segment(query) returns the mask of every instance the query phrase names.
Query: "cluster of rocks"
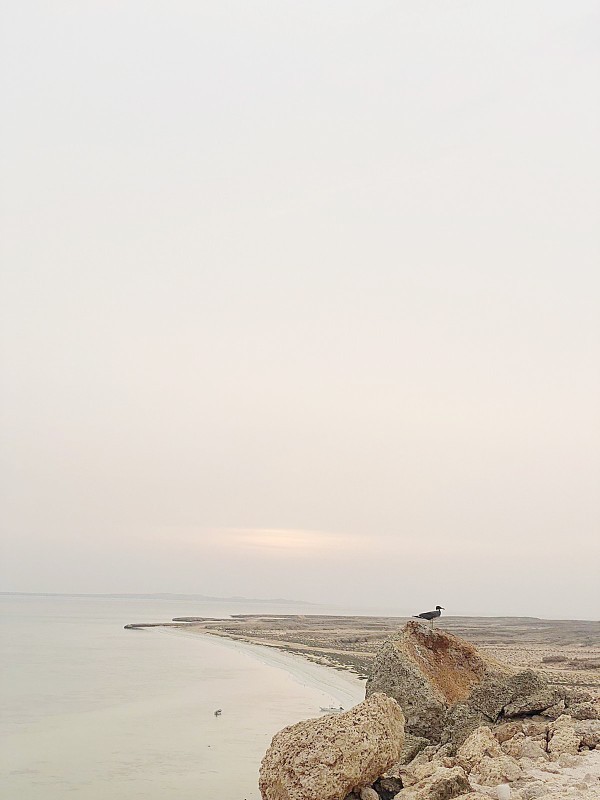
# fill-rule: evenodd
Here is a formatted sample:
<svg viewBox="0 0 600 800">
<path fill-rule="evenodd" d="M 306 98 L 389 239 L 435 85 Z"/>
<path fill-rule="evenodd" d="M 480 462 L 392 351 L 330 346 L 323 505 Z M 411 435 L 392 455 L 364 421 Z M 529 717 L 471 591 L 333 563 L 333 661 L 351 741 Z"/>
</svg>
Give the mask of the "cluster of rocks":
<svg viewBox="0 0 600 800">
<path fill-rule="evenodd" d="M 532 670 L 517 671 L 493 659 L 468 642 L 438 629 L 433 630 L 410 620 L 397 638 L 391 638 L 385 643 L 376 657 L 371 677 L 367 684 L 366 693 L 384 692 L 398 701 L 406 717 L 406 730 L 411 736 L 427 740 L 427 744 L 452 742 L 457 747 L 479 726 L 496 724 L 502 721 L 540 713 L 553 719 L 565 713 L 581 720 L 597 714 L 591 704 L 591 697 L 582 692 L 569 693 L 565 688 L 550 686 L 545 678 Z"/>
<path fill-rule="evenodd" d="M 373 786 L 378 798 L 405 800 L 445 800 L 456 797 L 472 800 L 541 800 L 546 797 L 555 800 L 598 800 L 600 793 L 600 720 L 575 720 L 567 715 L 563 715 L 551 722 L 539 717 L 504 723 L 492 729 L 486 726 L 476 728 L 456 751 L 450 743 L 425 748 L 407 764 L 396 764 Z M 360 791 L 353 797 L 361 797 Z"/>
<path fill-rule="evenodd" d="M 344 714 L 301 722 L 276 734 L 259 770 L 262 800 L 450 800 L 457 797 L 467 800 L 542 800 L 547 797 L 556 800 L 600 800 L 600 703 L 588 693 L 549 686 L 546 680 L 530 670 L 518 672 L 488 658 L 470 643 L 439 630 L 432 631 L 411 620 L 398 636 L 386 642 L 377 656 L 365 701 Z"/>
</svg>

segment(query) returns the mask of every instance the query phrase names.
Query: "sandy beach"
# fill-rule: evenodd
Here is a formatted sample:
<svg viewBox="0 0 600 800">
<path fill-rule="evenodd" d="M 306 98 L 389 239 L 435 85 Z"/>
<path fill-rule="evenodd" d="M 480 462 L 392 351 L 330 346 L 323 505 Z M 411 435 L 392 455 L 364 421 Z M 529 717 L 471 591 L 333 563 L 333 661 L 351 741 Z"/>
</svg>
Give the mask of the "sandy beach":
<svg viewBox="0 0 600 800">
<path fill-rule="evenodd" d="M 301 651 L 287 650 L 255 642 L 249 638 L 246 640 L 218 636 L 218 644 L 248 656 L 266 666 L 283 670 L 297 683 L 305 687 L 330 696 L 329 706 L 341 706 L 346 710 L 364 699 L 364 683 L 354 670 L 347 669 L 324 669 L 329 665 L 298 656 L 304 655 Z M 189 635 L 195 637 L 199 634 L 180 630 L 175 635 Z"/>
<path fill-rule="evenodd" d="M 193 634 L 205 634 L 300 656 L 313 663 L 356 675 L 363 680 L 368 676 L 372 659 L 385 639 L 399 630 L 406 621 L 405 617 L 252 614 L 234 616 L 227 619 L 211 619 L 196 617 L 179 617 L 168 623 Z M 552 684 L 584 687 L 600 694 L 600 622 L 580 620 L 548 620 L 514 617 L 444 617 L 436 624 L 441 628 L 470 641 L 497 659 L 517 668 L 533 668 L 543 673 Z"/>
</svg>

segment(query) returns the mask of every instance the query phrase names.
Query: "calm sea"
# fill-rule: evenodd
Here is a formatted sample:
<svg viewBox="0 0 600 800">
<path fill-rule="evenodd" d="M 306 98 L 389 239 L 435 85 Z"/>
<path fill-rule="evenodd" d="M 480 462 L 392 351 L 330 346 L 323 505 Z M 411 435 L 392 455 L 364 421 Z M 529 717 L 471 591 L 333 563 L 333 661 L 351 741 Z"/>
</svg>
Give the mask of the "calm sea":
<svg viewBox="0 0 600 800">
<path fill-rule="evenodd" d="M 258 800 L 257 773 L 259 762 L 274 733 L 286 725 L 318 714 L 320 705 L 350 706 L 362 699 L 364 687 L 350 676 L 309 663 L 300 658 L 256 647 L 223 643 L 209 637 L 166 629 L 123 630 L 124 623 L 166 621 L 177 615 L 221 616 L 249 612 L 298 613 L 298 607 L 238 603 L 80 597 L 29 597 L 0 596 L 1 627 L 0 716 L 0 777 L 3 797 L 19 800 L 56 800 L 71 796 L 83 800 L 172 800 L 196 800 L 200 796 L 218 796 L 230 800 Z M 222 708 L 222 716 L 213 716 L 216 708 Z"/>
</svg>

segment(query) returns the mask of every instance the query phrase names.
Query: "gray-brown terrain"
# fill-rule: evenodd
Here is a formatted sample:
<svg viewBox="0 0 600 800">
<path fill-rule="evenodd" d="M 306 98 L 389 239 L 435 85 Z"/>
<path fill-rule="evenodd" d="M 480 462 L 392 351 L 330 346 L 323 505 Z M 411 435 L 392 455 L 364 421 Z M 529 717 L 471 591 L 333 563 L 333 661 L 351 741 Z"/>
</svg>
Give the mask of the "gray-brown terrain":
<svg viewBox="0 0 600 800">
<path fill-rule="evenodd" d="M 458 636 L 474 644 L 485 653 L 513 667 L 534 669 L 542 673 L 551 684 L 585 687 L 595 693 L 600 693 L 600 621 L 546 620 L 531 618 L 503 617 L 444 617 L 435 622 L 436 627 Z M 370 675 L 373 658 L 385 640 L 394 635 L 403 627 L 408 618 L 401 617 L 291 615 L 240 615 L 225 619 L 211 619 L 195 617 L 179 618 L 168 624 L 184 627 L 189 630 L 260 644 L 300 654 L 318 663 L 350 670 L 365 678 Z"/>
</svg>

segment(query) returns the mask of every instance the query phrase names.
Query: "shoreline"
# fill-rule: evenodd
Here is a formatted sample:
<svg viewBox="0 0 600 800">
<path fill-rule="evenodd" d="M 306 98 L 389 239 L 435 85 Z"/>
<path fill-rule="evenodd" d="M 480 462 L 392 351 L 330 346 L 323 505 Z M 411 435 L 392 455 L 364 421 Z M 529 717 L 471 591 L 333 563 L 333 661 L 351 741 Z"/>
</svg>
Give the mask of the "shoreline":
<svg viewBox="0 0 600 800">
<path fill-rule="evenodd" d="M 123 630 L 123 622 L 139 614 L 137 602 L 119 601 L 114 604 L 70 598 L 60 602 L 17 598 L 3 614 L 3 636 L 10 650 L 2 674 L 6 688 L 2 712 L 2 750 L 0 768 L 8 796 L 38 800 L 61 800 L 67 795 L 89 800 L 105 797 L 108 783 L 114 800 L 159 800 L 172 796 L 187 800 L 201 795 L 259 800 L 258 768 L 275 733 L 300 721 L 320 717 L 320 707 L 348 707 L 363 698 L 364 687 L 352 685 L 353 677 L 318 667 L 296 657 L 265 648 L 210 637 L 169 626 L 143 635 Z M 140 619 L 151 624 L 165 613 L 158 604 L 147 604 Z M 187 611 L 184 603 L 168 606 L 167 619 Z M 215 617 L 230 612 L 210 607 Z M 222 716 L 215 717 L 214 710 L 223 709 Z"/>
<path fill-rule="evenodd" d="M 216 645 L 244 653 L 265 665 L 281 669 L 293 677 L 300 684 L 328 694 L 346 710 L 365 699 L 365 684 L 353 672 L 312 661 L 310 658 L 304 658 L 301 653 L 288 651 L 279 648 L 250 641 L 197 631 L 174 630 L 170 624 L 165 634 L 186 638 L 195 638 L 200 636 Z"/>
<path fill-rule="evenodd" d="M 348 655 L 341 651 L 312 647 L 292 642 L 280 643 L 265 639 L 255 639 L 243 636 L 214 631 L 201 632 L 197 631 L 193 635 L 205 634 L 219 639 L 253 647 L 258 647 L 284 654 L 288 654 L 293 658 L 300 657 L 312 664 L 342 673 L 351 674 L 364 684 L 369 675 L 363 674 L 364 670 L 351 660 L 343 661 L 341 657 Z M 360 652 L 356 654 L 365 657 L 369 654 Z"/>
<path fill-rule="evenodd" d="M 352 653 L 320 647 L 314 647 L 290 641 L 277 641 L 236 634 L 214 629 L 207 629 L 195 623 L 178 621 L 174 621 L 162 623 L 133 623 L 125 625 L 123 629 L 132 630 L 138 630 L 160 628 L 170 629 L 176 631 L 188 631 L 189 635 L 196 636 L 201 635 L 242 646 L 247 645 L 250 649 L 259 648 L 264 651 L 274 651 L 281 654 L 287 654 L 294 658 L 300 658 L 317 666 L 353 675 L 362 682 L 366 681 L 368 677 L 362 659 L 370 659 L 371 653 L 351 651 Z M 213 619 L 212 623 L 226 621 Z"/>
<path fill-rule="evenodd" d="M 266 614 L 236 614 L 226 618 L 192 616 L 176 617 L 169 622 L 130 624 L 125 628 L 163 627 L 175 630 L 184 630 L 190 635 L 209 635 L 225 642 L 234 642 L 296 657 L 301 656 L 304 661 L 364 680 L 369 676 L 374 656 L 385 640 L 397 633 L 406 622 L 406 617 L 378 617 L 330 615 Z M 518 669 L 534 669 L 543 674 L 551 684 L 585 688 L 600 694 L 600 622 L 544 620 L 529 618 L 489 618 L 443 616 L 435 626 L 471 642 L 494 658 Z"/>
</svg>

